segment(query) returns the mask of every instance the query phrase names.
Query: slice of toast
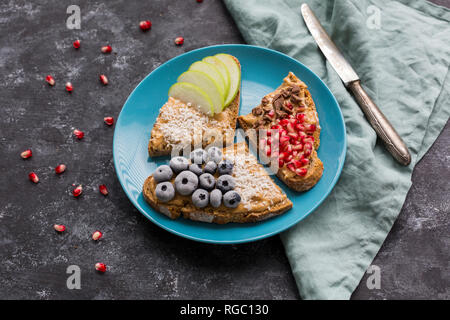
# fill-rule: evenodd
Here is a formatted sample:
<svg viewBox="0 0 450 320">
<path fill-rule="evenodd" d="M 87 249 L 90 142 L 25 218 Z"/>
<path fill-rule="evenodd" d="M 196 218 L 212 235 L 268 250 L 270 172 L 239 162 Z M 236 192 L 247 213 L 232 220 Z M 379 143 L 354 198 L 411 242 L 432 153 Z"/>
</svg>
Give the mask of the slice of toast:
<svg viewBox="0 0 450 320">
<path fill-rule="evenodd" d="M 294 135 L 298 133 L 299 138 L 292 138 L 286 143 L 291 145 L 291 147 L 282 144 L 282 139 L 277 140 L 279 144 L 280 158 L 281 160 L 277 175 L 287 186 L 296 191 L 305 191 L 310 189 L 319 181 L 322 176 L 323 170 L 323 164 L 317 155 L 316 149 L 318 149 L 320 144 L 320 128 L 319 121 L 315 105 L 310 93 L 304 83 L 291 72 L 289 72 L 288 76 L 284 78 L 283 83 L 274 91 L 263 97 L 261 104 L 254 108 L 250 114 L 238 117 L 238 123 L 248 134 L 250 143 L 256 147 L 267 147 L 264 142 L 259 140 L 258 132 L 263 132 L 269 130 L 275 126 L 283 124 L 287 121 L 296 128 L 302 128 L 295 131 L 291 131 Z M 286 159 L 286 155 L 289 155 L 288 148 L 294 147 L 294 143 L 300 144 L 299 149 L 296 154 L 292 159 Z M 307 144 L 310 151 L 306 151 L 305 147 Z M 250 135 L 250 129 L 255 129 Z M 285 130 L 289 134 L 289 130 Z M 288 119 L 281 122 L 284 119 Z"/>
<path fill-rule="evenodd" d="M 292 203 L 278 186 L 274 182 L 249 150 L 245 142 L 241 142 L 223 149 L 224 158 L 234 162 L 233 176 L 236 183 L 235 191 L 239 193 L 242 199 L 240 204 L 235 208 L 230 208 L 226 207 L 222 204 L 219 208 L 214 208 L 209 205 L 205 208 L 199 209 L 194 206 L 190 196 L 182 196 L 177 193 L 173 199 L 166 203 L 159 201 L 155 194 L 156 182 L 151 175 L 146 180 L 143 187 L 143 195 L 145 200 L 156 210 L 166 215 L 172 219 L 176 219 L 181 215 L 187 219 L 212 223 L 224 224 L 231 222 L 245 223 L 246 222 L 255 222 L 267 219 L 283 213 L 292 207 Z"/>
<path fill-rule="evenodd" d="M 221 112 L 210 117 L 188 104 L 170 97 L 167 102 L 163 105 L 152 129 L 148 147 L 148 152 L 150 156 L 157 156 L 170 155 L 174 146 L 181 147 L 189 145 L 197 147 L 201 145 L 204 148 L 210 144 L 214 143 L 218 139 L 223 141 L 215 145 L 228 145 L 233 142 L 236 128 L 236 120 L 239 113 L 240 99 L 240 89 L 239 89 L 234 100 Z M 240 65 L 238 59 L 234 58 L 236 62 Z"/>
</svg>

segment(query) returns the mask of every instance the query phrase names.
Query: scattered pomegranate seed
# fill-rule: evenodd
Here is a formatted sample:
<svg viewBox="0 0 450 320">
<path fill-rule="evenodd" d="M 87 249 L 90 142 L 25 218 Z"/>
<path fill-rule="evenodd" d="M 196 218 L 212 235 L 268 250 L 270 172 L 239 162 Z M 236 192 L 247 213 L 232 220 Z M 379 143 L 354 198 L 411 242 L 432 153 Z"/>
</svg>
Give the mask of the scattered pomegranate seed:
<svg viewBox="0 0 450 320">
<path fill-rule="evenodd" d="M 98 271 L 103 273 L 106 272 L 106 265 L 103 263 L 96 263 L 95 265 L 95 269 Z"/>
<path fill-rule="evenodd" d="M 108 191 L 106 185 L 102 184 L 103 185 L 99 185 L 99 189 L 100 193 L 101 193 L 106 196 L 107 194 L 108 196 Z"/>
<path fill-rule="evenodd" d="M 112 52 L 112 47 L 109 45 L 105 45 L 107 46 L 102 46 L 101 48 L 101 52 L 104 53 L 108 53 Z"/>
<path fill-rule="evenodd" d="M 55 172 L 56 174 L 60 174 L 64 172 L 66 170 L 66 166 L 65 164 L 61 164 L 56 167 L 55 168 Z"/>
<path fill-rule="evenodd" d="M 79 49 L 80 47 L 80 40 L 77 40 L 73 42 L 73 45 L 75 49 Z"/>
<path fill-rule="evenodd" d="M 301 176 L 305 176 L 306 175 L 308 170 L 305 168 L 299 168 L 295 170 L 296 173 Z"/>
<path fill-rule="evenodd" d="M 39 181 L 39 179 L 36 173 L 32 172 L 28 174 L 28 176 L 31 181 L 35 183 L 38 183 Z"/>
<path fill-rule="evenodd" d="M 80 196 L 82 193 L 82 186 L 80 185 L 76 187 L 72 192 L 73 196 L 76 197 Z"/>
<path fill-rule="evenodd" d="M 145 21 L 141 21 L 139 24 L 141 30 L 146 31 L 150 29 L 151 29 L 152 24 L 151 21 L 147 20 Z"/>
<path fill-rule="evenodd" d="M 67 82 L 65 87 L 66 89 L 66 91 L 71 92 L 73 91 L 73 84 L 72 86 L 71 82 Z"/>
<path fill-rule="evenodd" d="M 61 225 L 55 224 L 54 227 L 55 230 L 59 232 L 64 232 L 66 229 L 65 225 Z"/>
<path fill-rule="evenodd" d="M 73 133 L 78 139 L 82 139 L 84 136 L 84 132 L 77 129 L 76 128 L 73 132 Z"/>
<path fill-rule="evenodd" d="M 110 126 L 114 124 L 114 118 L 112 117 L 105 117 L 104 120 L 105 123 Z"/>
<path fill-rule="evenodd" d="M 47 75 L 45 81 L 46 79 L 46 81 L 50 86 L 54 86 L 55 82 L 54 78 L 50 75 Z"/>
<path fill-rule="evenodd" d="M 176 40 L 174 41 L 176 45 L 181 46 L 184 42 L 184 38 L 182 37 L 178 37 L 174 39 Z"/>
<path fill-rule="evenodd" d="M 103 85 L 107 85 L 108 84 L 108 80 L 106 76 L 102 74 L 102 75 L 99 76 L 99 78 Z"/>
<path fill-rule="evenodd" d="M 26 159 L 31 157 L 32 155 L 32 150 L 30 149 L 28 149 L 24 151 L 20 154 L 23 159 Z"/>
<path fill-rule="evenodd" d="M 97 230 L 92 234 L 92 239 L 96 241 L 100 239 L 100 237 L 101 239 L 103 235 L 101 231 Z"/>
</svg>

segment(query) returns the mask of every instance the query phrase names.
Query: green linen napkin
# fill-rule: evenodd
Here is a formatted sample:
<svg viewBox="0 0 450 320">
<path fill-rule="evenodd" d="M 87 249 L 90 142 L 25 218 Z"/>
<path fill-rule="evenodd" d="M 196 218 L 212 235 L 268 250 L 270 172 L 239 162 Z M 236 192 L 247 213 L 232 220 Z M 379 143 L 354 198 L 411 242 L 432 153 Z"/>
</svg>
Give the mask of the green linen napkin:
<svg viewBox="0 0 450 320">
<path fill-rule="evenodd" d="M 449 118 L 450 110 L 450 80 L 448 75 L 450 56 L 450 11 L 425 1 L 349 0 L 345 1 L 297 0 L 224 0 L 247 43 L 271 48 L 285 53 L 301 61 L 324 80 L 337 99 L 343 112 L 347 128 L 348 150 L 343 172 L 334 190 L 317 210 L 303 221 L 281 235 L 302 299 L 348 299 L 356 287 L 381 246 L 399 213 L 411 184 L 411 175 L 413 167 L 431 145 Z M 412 163 L 408 168 L 398 165 L 377 139 L 374 131 L 365 119 L 354 99 L 343 85 L 338 76 L 320 52 L 304 23 L 300 11 L 301 2 L 308 3 L 332 38 L 359 75 L 366 90 L 404 139 L 412 154 Z"/>
</svg>

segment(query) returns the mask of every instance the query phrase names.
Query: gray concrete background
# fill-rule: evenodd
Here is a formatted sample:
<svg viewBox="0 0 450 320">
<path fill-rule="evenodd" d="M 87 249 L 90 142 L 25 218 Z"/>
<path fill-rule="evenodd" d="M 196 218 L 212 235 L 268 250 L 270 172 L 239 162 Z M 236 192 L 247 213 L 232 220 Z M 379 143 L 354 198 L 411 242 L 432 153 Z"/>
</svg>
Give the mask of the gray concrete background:
<svg viewBox="0 0 450 320">
<path fill-rule="evenodd" d="M 159 1 L 11 1 L 0 3 L 0 155 L 0 299 L 7 299 L 273 299 L 298 299 L 299 295 L 280 240 L 277 236 L 254 243 L 232 246 L 220 246 L 197 243 L 177 237 L 157 227 L 146 219 L 131 205 L 116 179 L 112 161 L 112 139 L 114 129 L 103 124 L 103 116 L 117 117 L 126 98 L 142 78 L 162 63 L 186 51 L 205 46 L 223 43 L 243 43 L 242 38 L 222 3 L 217 0 L 206 0 L 200 5 L 195 0 Z M 381 270 L 382 281 L 380 290 L 368 290 L 365 277 L 354 294 L 354 299 L 450 298 L 449 264 L 450 160 L 450 127 L 448 123 L 439 138 L 414 171 L 413 184 L 399 218 L 374 262 Z M 66 9 L 69 4 L 79 4 L 83 18 L 81 30 L 69 30 L 65 27 Z M 82 290 L 66 289 L 66 267 L 72 264 L 79 265 L 82 271 Z M 150 18 L 153 24 L 152 30 L 145 34 L 138 29 L 138 21 Z M 84 193 L 80 199 L 71 197 L 72 184 L 84 184 Z M 97 274 L 93 268 L 96 261 L 104 261 L 110 268 L 106 274 Z M 77 142 L 70 134 L 75 127 L 87 133 L 83 140 Z M 104 231 L 104 237 L 98 244 L 89 239 L 95 229 Z M 28 181 L 27 173 L 34 170 L 42 181 L 36 186 Z M 68 170 L 58 177 L 52 171 L 58 163 L 66 163 Z M 64 223 L 69 229 L 63 234 L 56 234 L 52 227 L 54 223 Z M 101 196 L 96 189 L 100 183 L 106 183 L 110 192 L 108 197 Z M 31 159 L 21 160 L 19 152 L 31 147 L 34 154 Z M 100 53 L 100 46 L 108 43 L 113 46 L 113 53 L 107 56 Z M 57 85 L 50 88 L 42 79 L 48 74 L 54 75 Z M 101 72 L 108 76 L 111 85 L 103 87 L 97 79 Z M 63 90 L 65 81 L 73 82 L 74 92 L 70 95 Z M 178 36 L 185 36 L 185 44 L 181 47 L 174 46 L 173 39 Z M 81 40 L 82 48 L 74 51 L 72 43 L 76 38 Z M 450 1 L 435 1 L 449 7 Z"/>
</svg>

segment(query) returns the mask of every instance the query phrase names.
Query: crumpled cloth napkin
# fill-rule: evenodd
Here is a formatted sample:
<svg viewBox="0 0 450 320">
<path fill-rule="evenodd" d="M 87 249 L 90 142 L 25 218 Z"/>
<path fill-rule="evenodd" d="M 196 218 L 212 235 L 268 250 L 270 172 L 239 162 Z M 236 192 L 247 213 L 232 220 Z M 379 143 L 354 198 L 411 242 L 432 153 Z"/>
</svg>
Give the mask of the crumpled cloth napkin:
<svg viewBox="0 0 450 320">
<path fill-rule="evenodd" d="M 301 0 L 224 0 L 226 5 L 246 41 L 250 44 L 268 47 L 285 53 L 301 61 L 323 79 L 336 97 L 344 114 L 348 137 L 348 150 L 343 172 L 334 190 L 320 207 L 304 220 L 281 235 L 302 299 L 349 299 L 386 237 L 399 213 L 411 184 L 412 169 L 431 145 L 449 118 L 450 110 L 450 81 L 448 72 L 450 57 L 450 11 L 425 1 L 352 0 L 338 1 L 305 0 L 316 14 L 324 27 L 359 75 L 366 90 L 404 139 L 412 154 L 412 164 L 406 168 L 398 165 L 384 148 L 351 95 L 345 88 L 338 76 L 321 53 L 306 27 L 300 13 Z"/>
</svg>

